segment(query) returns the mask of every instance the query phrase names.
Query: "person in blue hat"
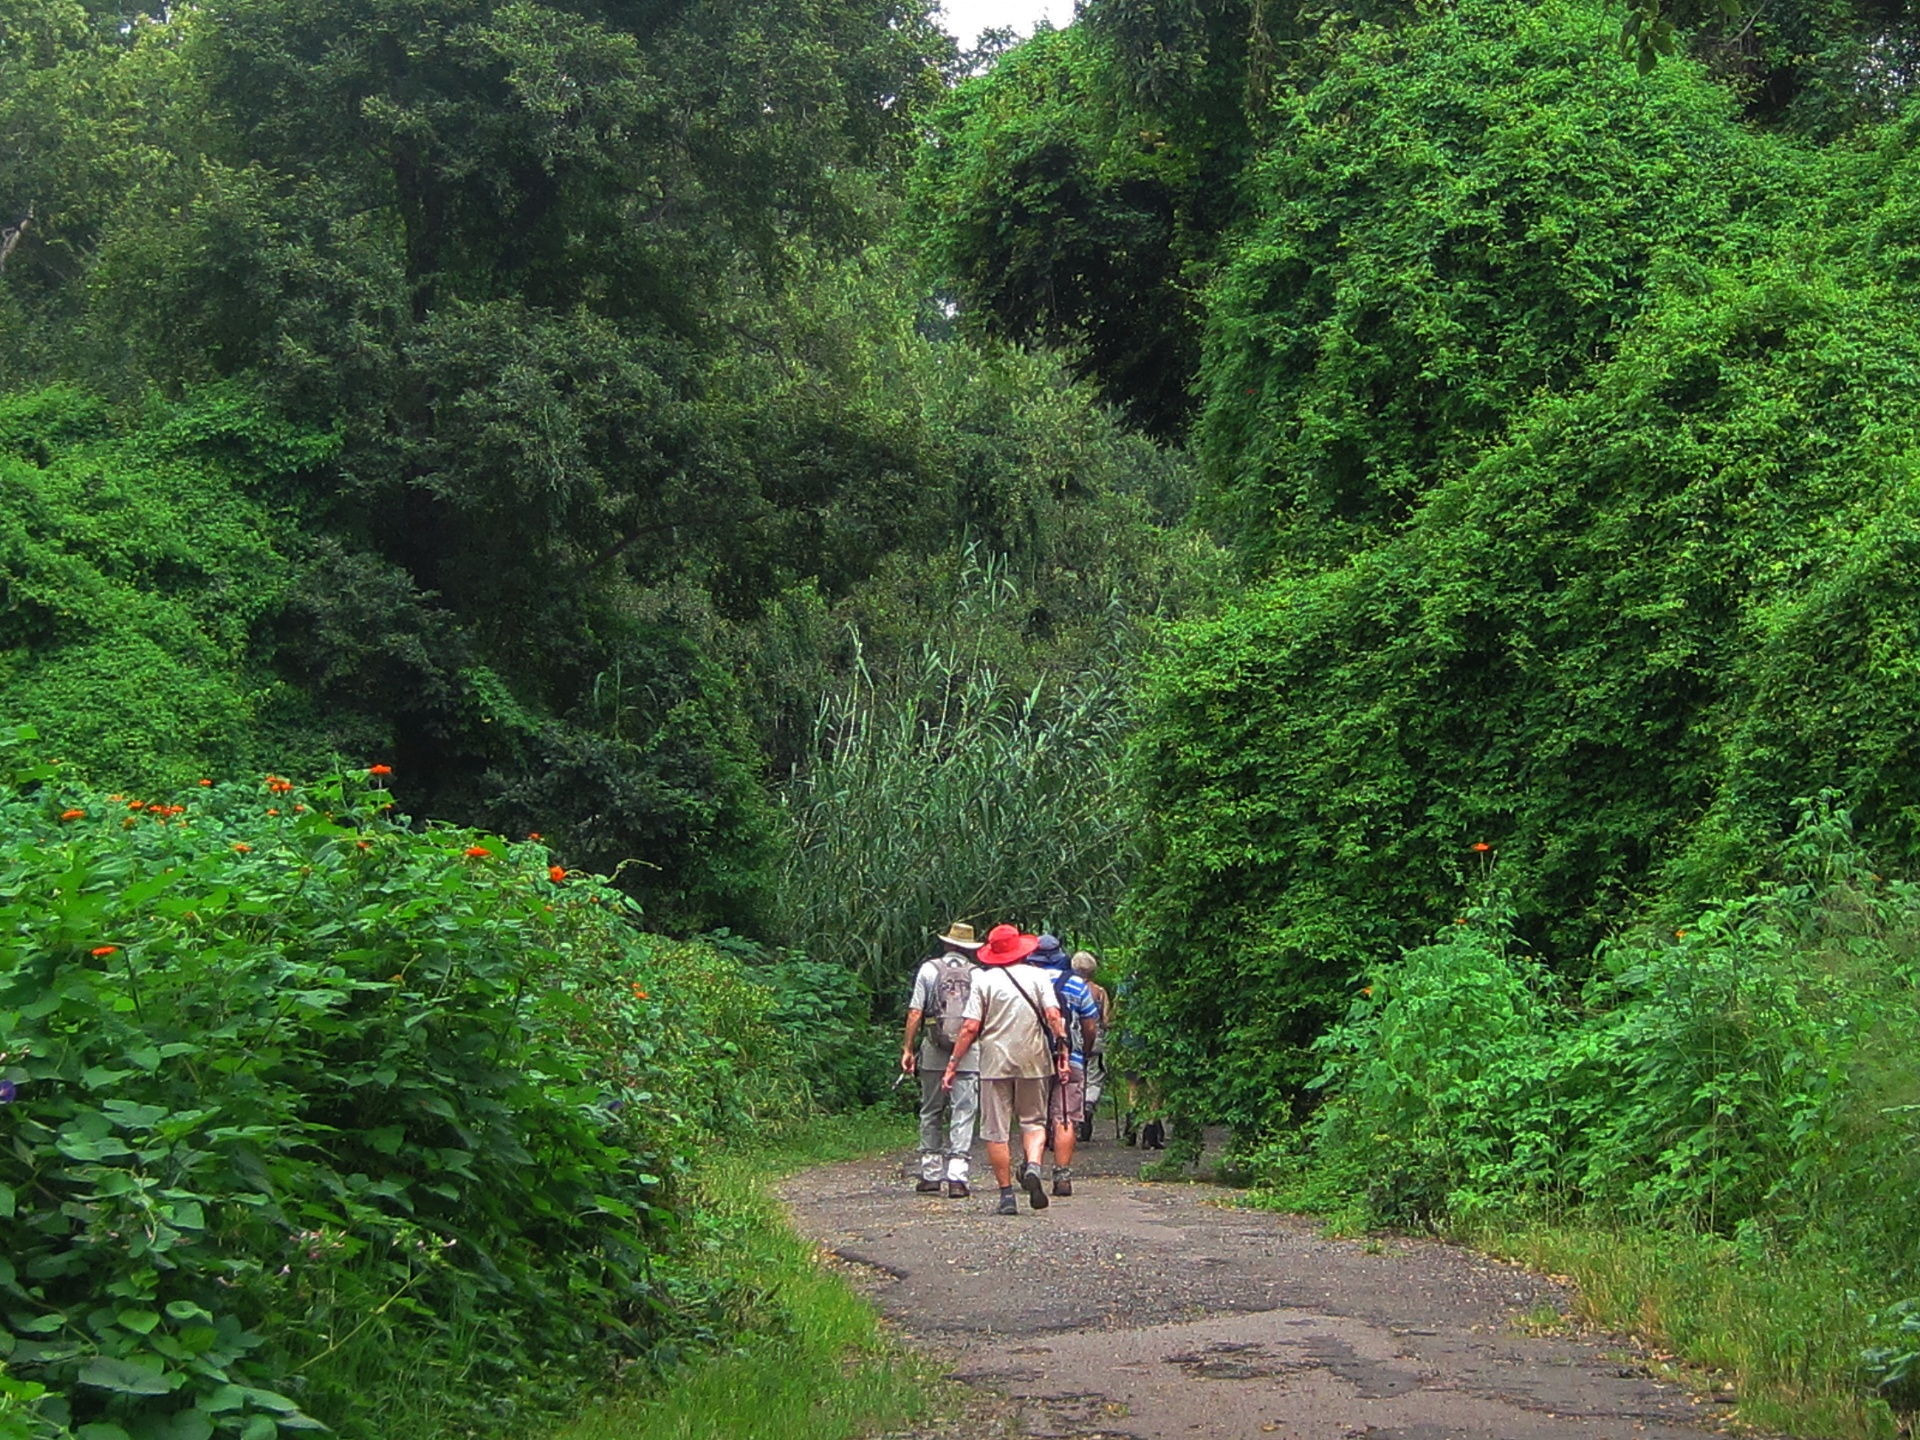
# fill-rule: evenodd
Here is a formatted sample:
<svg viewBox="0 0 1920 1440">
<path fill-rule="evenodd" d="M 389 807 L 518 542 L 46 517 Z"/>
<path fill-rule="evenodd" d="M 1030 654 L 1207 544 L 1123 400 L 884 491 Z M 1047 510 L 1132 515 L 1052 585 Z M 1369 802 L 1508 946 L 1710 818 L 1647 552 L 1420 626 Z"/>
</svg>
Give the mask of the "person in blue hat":
<svg viewBox="0 0 1920 1440">
<path fill-rule="evenodd" d="M 1052 981 L 1069 1043 L 1068 1070 L 1064 1078 L 1054 1080 L 1050 1091 L 1048 1116 L 1054 1155 L 1053 1196 L 1072 1196 L 1072 1163 L 1081 1124 L 1085 1114 L 1086 1061 L 1100 1034 L 1101 1013 L 1085 979 L 1075 973 L 1059 939 L 1043 932 L 1028 962 L 1044 970 Z"/>
</svg>

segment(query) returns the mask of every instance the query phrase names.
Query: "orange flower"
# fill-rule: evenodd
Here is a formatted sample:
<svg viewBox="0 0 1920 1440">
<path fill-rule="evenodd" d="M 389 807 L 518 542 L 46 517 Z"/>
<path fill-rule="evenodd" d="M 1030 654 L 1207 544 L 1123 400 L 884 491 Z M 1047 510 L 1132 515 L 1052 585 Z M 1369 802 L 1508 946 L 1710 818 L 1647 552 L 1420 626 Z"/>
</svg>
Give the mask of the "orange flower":
<svg viewBox="0 0 1920 1440">
<path fill-rule="evenodd" d="M 1361 988 L 1361 994 L 1367 997 L 1371 997 L 1373 993 L 1374 987 L 1370 984 Z"/>
<path fill-rule="evenodd" d="M 60 819 L 63 821 L 71 821 L 85 817 L 85 811 L 76 808 L 72 808 L 62 812 Z"/>
<path fill-rule="evenodd" d="M 253 847 L 249 844 L 244 842 L 236 842 L 231 846 L 232 850 L 238 853 L 249 853 Z"/>
<path fill-rule="evenodd" d="M 281 813 L 278 808 L 268 808 L 265 813 L 269 816 L 274 817 L 278 817 Z"/>
<path fill-rule="evenodd" d="M 371 848 L 371 842 L 365 839 L 356 842 L 358 849 L 365 850 Z"/>
<path fill-rule="evenodd" d="M 1483 853 L 1490 851 L 1491 847 L 1489 843 L 1484 842 L 1476 842 L 1470 847 L 1474 852 Z"/>
<path fill-rule="evenodd" d="M 119 947 L 112 945 L 103 945 L 92 949 L 90 953 L 95 957 L 104 957 L 116 953 Z"/>
<path fill-rule="evenodd" d="M 562 866 L 557 864 L 549 867 L 548 875 L 551 881 L 556 884 L 562 883 L 566 877 L 566 869 Z"/>
<path fill-rule="evenodd" d="M 635 998 L 642 1000 L 646 1000 L 648 996 L 647 992 L 636 982 L 631 984 L 630 988 Z"/>
<path fill-rule="evenodd" d="M 528 841 L 540 841 L 543 837 L 541 832 L 533 831 L 528 834 Z"/>
<path fill-rule="evenodd" d="M 209 778 L 202 778 L 197 782 L 200 787 L 211 787 L 214 782 Z"/>
<path fill-rule="evenodd" d="M 368 767 L 367 774 L 371 776 L 385 776 L 393 774 L 392 768 L 385 764 L 376 764 Z"/>
<path fill-rule="evenodd" d="M 466 848 L 463 853 L 468 858 L 489 858 L 491 852 L 483 846 L 475 845 Z"/>
<path fill-rule="evenodd" d="M 307 807 L 302 804 L 296 804 L 293 808 L 296 814 L 305 812 Z"/>
</svg>

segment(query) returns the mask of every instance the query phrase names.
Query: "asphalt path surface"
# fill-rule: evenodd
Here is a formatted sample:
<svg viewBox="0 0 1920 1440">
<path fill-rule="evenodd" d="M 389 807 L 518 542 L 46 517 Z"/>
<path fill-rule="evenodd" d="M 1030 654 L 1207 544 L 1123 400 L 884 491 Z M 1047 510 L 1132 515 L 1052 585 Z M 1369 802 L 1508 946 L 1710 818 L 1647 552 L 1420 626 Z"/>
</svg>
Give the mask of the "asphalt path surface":
<svg viewBox="0 0 1920 1440">
<path fill-rule="evenodd" d="M 908 1341 L 950 1362 L 955 1377 L 983 1391 L 980 1407 L 919 1435 L 1048 1437 L 1052 1440 L 1348 1440 L 1698 1440 L 1728 1425 L 1728 1396 L 1667 1381 L 1622 1339 L 1574 1334 L 1552 1320 L 1571 1308 L 1571 1296 L 1552 1280 L 1454 1246 L 1415 1238 L 1329 1240 L 1312 1220 L 1241 1208 L 1232 1192 L 1208 1185 L 1141 1181 L 1142 1153 L 1104 1137 L 1075 1157 L 1075 1194 L 1034 1212 L 1022 1194 L 1017 1217 L 996 1216 L 997 1190 L 978 1151 L 970 1199 L 915 1195 L 911 1155 L 818 1168 L 794 1177 L 782 1191 L 797 1226 L 851 1273 Z"/>
</svg>

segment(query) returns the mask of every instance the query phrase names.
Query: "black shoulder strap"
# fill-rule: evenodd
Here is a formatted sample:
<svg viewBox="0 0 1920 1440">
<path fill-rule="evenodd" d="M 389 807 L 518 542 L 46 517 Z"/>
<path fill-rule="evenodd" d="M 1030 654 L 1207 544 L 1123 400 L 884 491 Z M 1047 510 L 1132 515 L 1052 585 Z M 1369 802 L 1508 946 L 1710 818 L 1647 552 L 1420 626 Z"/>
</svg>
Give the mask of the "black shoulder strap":
<svg viewBox="0 0 1920 1440">
<path fill-rule="evenodd" d="M 1008 977 L 1009 981 L 1034 1012 L 1044 1038 L 1050 1050 L 1054 1049 L 1056 1038 L 1046 1023 L 1043 1009 L 1034 998 L 1009 971 Z"/>
</svg>

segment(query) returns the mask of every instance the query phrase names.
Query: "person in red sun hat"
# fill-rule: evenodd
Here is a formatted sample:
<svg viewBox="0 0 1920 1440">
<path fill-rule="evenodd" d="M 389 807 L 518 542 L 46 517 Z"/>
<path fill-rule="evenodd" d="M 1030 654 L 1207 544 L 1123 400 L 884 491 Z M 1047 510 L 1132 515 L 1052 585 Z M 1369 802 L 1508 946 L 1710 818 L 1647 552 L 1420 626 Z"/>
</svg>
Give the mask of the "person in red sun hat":
<svg viewBox="0 0 1920 1440">
<path fill-rule="evenodd" d="M 1039 1164 L 1045 1145 L 1049 1078 L 1066 1082 L 1069 1064 L 1064 1025 L 1050 977 L 1027 961 L 1039 939 L 1003 923 L 994 927 L 974 959 L 981 967 L 968 998 L 960 1034 L 941 1081 L 951 1088 L 962 1064 L 977 1043 L 979 1047 L 980 1109 L 990 1165 L 1001 1190 L 996 1214 L 1017 1214 L 1009 1137 L 1012 1126 L 1018 1123 L 1024 1159 L 1019 1178 L 1034 1211 L 1048 1206 Z"/>
</svg>

